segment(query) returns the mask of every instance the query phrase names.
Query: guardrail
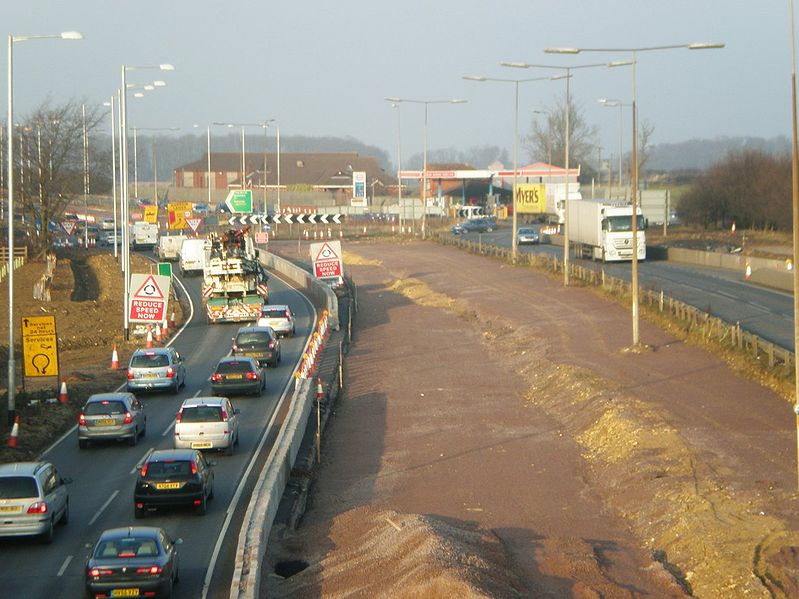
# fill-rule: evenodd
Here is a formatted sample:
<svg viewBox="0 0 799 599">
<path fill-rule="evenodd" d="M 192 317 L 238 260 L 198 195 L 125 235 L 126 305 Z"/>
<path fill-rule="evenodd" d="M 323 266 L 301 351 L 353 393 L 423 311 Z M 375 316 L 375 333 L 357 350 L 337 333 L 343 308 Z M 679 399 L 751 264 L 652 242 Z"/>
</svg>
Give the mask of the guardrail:
<svg viewBox="0 0 799 599">
<path fill-rule="evenodd" d="M 28 249 L 25 245 L 21 247 L 14 247 L 12 255 L 12 265 L 14 270 L 18 269 L 27 262 L 28 256 Z M 8 251 L 7 247 L 2 247 L 0 250 L 0 282 L 7 276 L 9 271 L 8 266 Z"/>
<path fill-rule="evenodd" d="M 639 288 L 639 299 L 642 304 L 674 319 L 685 327 L 686 331 L 698 334 L 705 340 L 712 340 L 739 350 L 758 360 L 764 359 L 769 368 L 782 367 L 785 376 L 793 376 L 796 360 L 794 352 L 763 339 L 741 327 L 740 323 L 729 323 L 708 313 L 668 296 L 660 291 Z M 569 277 L 589 285 L 599 286 L 612 294 L 622 295 L 632 293 L 631 283 L 606 274 L 604 269 L 596 270 L 569 261 Z M 445 245 L 451 245 L 463 248 L 471 252 L 512 262 L 512 249 L 446 235 L 437 235 L 433 239 Z M 554 272 L 562 272 L 563 262 L 554 256 L 528 253 L 517 253 L 517 264 L 535 266 Z"/>
</svg>

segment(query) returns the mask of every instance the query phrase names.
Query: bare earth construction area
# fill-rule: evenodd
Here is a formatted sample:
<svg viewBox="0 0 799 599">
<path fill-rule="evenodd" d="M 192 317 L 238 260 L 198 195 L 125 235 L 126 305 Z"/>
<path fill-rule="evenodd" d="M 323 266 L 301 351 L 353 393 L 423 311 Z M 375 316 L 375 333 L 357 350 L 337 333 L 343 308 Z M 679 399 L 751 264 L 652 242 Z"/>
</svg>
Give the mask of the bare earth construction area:
<svg viewBox="0 0 799 599">
<path fill-rule="evenodd" d="M 627 352 L 631 337 L 629 311 L 585 289 L 568 288 L 544 274 L 429 243 L 389 244 L 349 244 L 345 262 L 358 287 L 359 310 L 343 396 L 323 446 L 322 464 L 305 518 L 298 532 L 274 529 L 268 561 L 303 560 L 310 566 L 287 580 L 268 575 L 264 588 L 268 597 L 713 597 L 799 597 L 795 423 L 791 406 L 768 390 L 737 376 L 720 360 L 644 322 L 640 332 L 645 351 Z M 274 251 L 293 253 L 293 244 L 275 244 Z"/>
</svg>

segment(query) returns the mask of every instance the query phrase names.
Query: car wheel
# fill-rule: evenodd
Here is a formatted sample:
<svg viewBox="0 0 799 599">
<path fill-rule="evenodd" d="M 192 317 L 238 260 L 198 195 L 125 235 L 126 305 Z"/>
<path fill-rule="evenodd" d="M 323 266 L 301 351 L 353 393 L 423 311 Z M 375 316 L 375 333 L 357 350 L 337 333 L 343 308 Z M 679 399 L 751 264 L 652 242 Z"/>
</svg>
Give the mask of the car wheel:
<svg viewBox="0 0 799 599">
<path fill-rule="evenodd" d="M 227 456 L 231 456 L 234 455 L 235 445 L 235 439 L 231 438 L 230 442 L 225 452 Z"/>
<path fill-rule="evenodd" d="M 180 582 L 180 575 L 179 568 L 176 568 L 174 572 L 174 577 L 173 581 L 175 585 L 176 584 Z"/>
<path fill-rule="evenodd" d="M 131 446 L 136 446 L 138 439 L 139 436 L 138 429 L 134 429 L 134 434 L 130 437 L 128 439 L 128 445 Z"/>
<path fill-rule="evenodd" d="M 170 579 L 166 592 L 161 596 L 165 599 L 171 599 L 171 598 L 173 594 L 173 580 Z"/>
<path fill-rule="evenodd" d="M 84 449 L 88 447 L 89 441 L 86 439 L 79 439 L 78 441 L 78 445 L 80 449 Z"/>
<path fill-rule="evenodd" d="M 487 227 L 486 230 L 486 232 L 492 232 L 493 230 L 493 228 L 491 227 Z"/>
<path fill-rule="evenodd" d="M 44 533 L 43 532 L 40 538 L 42 543 L 47 545 L 51 544 L 53 540 L 54 528 L 54 523 L 51 517 L 48 522 L 48 526 Z"/>
<path fill-rule="evenodd" d="M 180 387 L 179 381 L 176 380 L 174 385 L 170 388 L 170 393 L 174 395 L 177 395 L 179 391 Z"/>
<path fill-rule="evenodd" d="M 65 506 L 60 522 L 61 525 L 67 525 L 69 521 L 70 513 L 69 502 L 67 499 Z"/>
<path fill-rule="evenodd" d="M 146 509 L 143 507 L 139 508 L 139 507 L 134 505 L 134 515 L 135 519 L 142 519 L 145 517 L 146 513 Z"/>
<path fill-rule="evenodd" d="M 146 435 L 146 421 L 145 419 L 144 427 L 140 433 L 140 438 L 144 438 Z"/>
<path fill-rule="evenodd" d="M 207 498 L 204 494 L 203 496 L 200 504 L 197 508 L 197 514 L 201 516 L 202 516 L 206 515 L 207 511 Z"/>
</svg>

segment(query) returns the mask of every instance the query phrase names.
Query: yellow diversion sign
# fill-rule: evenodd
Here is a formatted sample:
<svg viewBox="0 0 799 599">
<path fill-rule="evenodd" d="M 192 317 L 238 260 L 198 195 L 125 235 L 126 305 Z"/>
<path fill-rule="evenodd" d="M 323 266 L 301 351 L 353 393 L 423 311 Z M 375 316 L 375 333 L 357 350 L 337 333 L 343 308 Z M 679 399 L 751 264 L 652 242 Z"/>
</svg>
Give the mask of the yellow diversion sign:
<svg viewBox="0 0 799 599">
<path fill-rule="evenodd" d="M 546 198 L 545 185 L 541 184 L 517 184 L 514 189 L 514 206 L 517 213 L 528 214 L 539 214 L 546 212 Z"/>
<path fill-rule="evenodd" d="M 46 316 L 28 316 L 22 318 L 22 336 L 24 371 L 24 377 L 31 377 L 58 376 L 58 360 L 57 339 L 55 321 L 55 316 L 50 315 Z"/>
</svg>

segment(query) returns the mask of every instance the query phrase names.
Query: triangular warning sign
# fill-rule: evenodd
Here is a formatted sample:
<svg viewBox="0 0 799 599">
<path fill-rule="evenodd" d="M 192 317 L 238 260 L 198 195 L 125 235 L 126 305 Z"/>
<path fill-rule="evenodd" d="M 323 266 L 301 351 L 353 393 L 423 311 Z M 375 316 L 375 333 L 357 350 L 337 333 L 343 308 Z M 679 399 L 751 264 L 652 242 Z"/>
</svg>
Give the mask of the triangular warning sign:
<svg viewBox="0 0 799 599">
<path fill-rule="evenodd" d="M 193 233 L 196 233 L 203 221 L 203 218 L 186 218 L 185 220 L 186 224 L 190 227 Z"/>
<path fill-rule="evenodd" d="M 322 247 L 319 251 L 314 261 L 339 259 L 336 253 L 328 243 L 324 243 Z"/>
<path fill-rule="evenodd" d="M 139 299 L 155 300 L 158 299 L 163 300 L 164 296 L 156 280 L 153 275 L 149 275 L 144 282 L 134 294 L 133 297 Z"/>
<path fill-rule="evenodd" d="M 77 223 L 73 221 L 62 221 L 61 226 L 65 233 L 69 236 L 73 234 L 77 227 Z"/>
</svg>

